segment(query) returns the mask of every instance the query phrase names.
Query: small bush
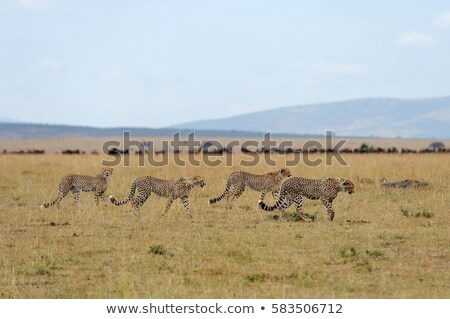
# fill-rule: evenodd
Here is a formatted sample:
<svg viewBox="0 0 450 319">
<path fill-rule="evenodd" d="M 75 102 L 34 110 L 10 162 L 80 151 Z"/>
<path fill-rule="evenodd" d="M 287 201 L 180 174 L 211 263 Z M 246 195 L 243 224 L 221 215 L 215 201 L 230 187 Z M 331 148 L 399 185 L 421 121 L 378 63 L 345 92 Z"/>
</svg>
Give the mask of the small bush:
<svg viewBox="0 0 450 319">
<path fill-rule="evenodd" d="M 430 218 L 434 215 L 430 212 L 426 211 L 419 211 L 418 213 L 417 211 L 415 217 L 419 217 Z"/>
<path fill-rule="evenodd" d="M 368 251 L 367 249 L 366 254 L 369 256 L 375 258 L 382 258 L 384 254 L 381 252 L 376 250 L 372 251 Z"/>
<path fill-rule="evenodd" d="M 365 270 L 369 272 L 370 272 L 374 269 L 368 260 L 364 260 L 361 262 L 357 263 L 356 268 L 359 270 Z"/>
<path fill-rule="evenodd" d="M 356 259 L 357 255 L 356 249 L 353 247 L 349 247 L 351 248 L 341 248 L 340 253 L 341 257 L 345 258 Z"/>
<path fill-rule="evenodd" d="M 403 215 L 403 216 L 408 217 L 410 217 L 410 213 L 409 210 L 402 207 L 400 209 Z"/>
<path fill-rule="evenodd" d="M 425 210 L 423 211 L 412 212 L 402 207 L 400 209 L 404 217 L 413 217 L 419 218 L 421 217 L 426 218 L 430 218 L 434 215 L 430 212 Z"/>
<path fill-rule="evenodd" d="M 35 273 L 37 275 L 50 275 L 51 273 L 49 269 L 44 266 L 40 266 L 40 268 L 39 266 Z"/>
<path fill-rule="evenodd" d="M 154 245 L 156 246 L 151 246 L 149 249 L 149 253 L 151 254 L 158 255 L 162 255 L 166 254 L 166 250 L 163 245 Z"/>
<path fill-rule="evenodd" d="M 249 282 L 262 282 L 268 279 L 269 279 L 269 275 L 266 273 L 251 273 L 253 274 L 249 274 L 245 275 L 244 279 Z"/>
</svg>

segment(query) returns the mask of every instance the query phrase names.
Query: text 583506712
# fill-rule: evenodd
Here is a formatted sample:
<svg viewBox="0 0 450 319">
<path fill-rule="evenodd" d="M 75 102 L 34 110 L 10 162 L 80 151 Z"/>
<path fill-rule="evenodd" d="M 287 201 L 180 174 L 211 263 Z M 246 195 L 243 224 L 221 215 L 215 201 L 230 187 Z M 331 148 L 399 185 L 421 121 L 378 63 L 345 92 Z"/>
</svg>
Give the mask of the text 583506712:
<svg viewBox="0 0 450 319">
<path fill-rule="evenodd" d="M 272 304 L 272 313 L 280 313 L 278 314 L 287 313 L 302 313 L 306 314 L 313 313 L 324 314 L 322 313 L 334 314 L 334 313 L 338 314 L 342 314 L 342 304 Z"/>
</svg>

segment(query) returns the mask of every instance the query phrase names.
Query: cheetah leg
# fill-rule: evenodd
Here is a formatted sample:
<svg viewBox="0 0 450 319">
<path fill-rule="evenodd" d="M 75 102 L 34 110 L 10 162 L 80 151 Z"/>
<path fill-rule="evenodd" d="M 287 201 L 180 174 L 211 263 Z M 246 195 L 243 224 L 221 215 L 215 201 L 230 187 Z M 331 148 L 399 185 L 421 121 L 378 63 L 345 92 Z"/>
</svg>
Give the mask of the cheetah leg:
<svg viewBox="0 0 450 319">
<path fill-rule="evenodd" d="M 107 207 L 108 205 L 109 200 L 108 202 L 108 196 L 105 196 L 107 195 L 103 192 L 101 199 L 104 207 Z"/>
<path fill-rule="evenodd" d="M 99 205 L 100 199 L 102 199 L 103 193 L 104 192 L 96 192 L 94 196 L 95 207 L 97 208 Z"/>
<path fill-rule="evenodd" d="M 150 195 L 150 194 L 139 193 L 136 197 L 131 200 L 131 204 L 133 209 L 133 213 L 137 216 L 140 217 L 140 207 L 143 205 Z"/>
<path fill-rule="evenodd" d="M 322 202 L 325 206 L 327 209 L 327 217 L 329 221 L 333 221 L 335 214 L 335 213 L 332 207 L 332 201 L 328 200 L 322 200 Z"/>
<path fill-rule="evenodd" d="M 80 195 L 81 191 L 77 189 L 72 189 L 72 193 L 74 198 L 74 204 L 78 207 L 76 208 L 81 209 L 80 200 Z"/>
<path fill-rule="evenodd" d="M 224 196 L 225 196 L 227 204 L 226 203 L 226 208 L 230 208 L 231 207 L 230 202 L 230 200 L 232 196 L 232 191 L 227 191 Z"/>
<path fill-rule="evenodd" d="M 103 192 L 100 198 L 100 199 L 104 204 L 105 202 L 105 206 L 108 206 L 106 205 L 108 198 L 105 194 L 104 192 Z"/>
<path fill-rule="evenodd" d="M 69 189 L 65 189 L 65 188 L 63 189 L 59 189 L 58 196 L 55 203 L 57 206 L 58 211 L 60 208 L 60 203 L 65 196 L 69 193 Z"/>
<path fill-rule="evenodd" d="M 302 204 L 303 206 L 303 200 L 302 196 L 298 196 L 294 198 L 293 199 L 294 204 L 295 202 L 296 208 L 297 216 L 301 218 L 302 220 L 307 222 L 311 222 L 312 220 L 307 217 L 303 214 L 303 209 Z"/>
<path fill-rule="evenodd" d="M 278 209 L 280 212 L 280 218 L 282 218 L 285 210 L 289 205 L 285 207 L 285 202 L 286 204 L 287 199 L 286 199 L 282 206 L 281 205 Z M 280 191 L 278 190 L 276 190 L 271 192 L 274 199 L 277 201 L 280 194 Z"/>
<path fill-rule="evenodd" d="M 173 202 L 174 199 L 171 197 L 169 198 L 168 199 L 163 212 L 160 214 L 161 216 L 165 215 L 171 206 Z"/>
<path fill-rule="evenodd" d="M 234 209 L 237 209 L 237 199 L 241 196 L 245 189 L 245 185 L 238 185 L 240 186 L 236 186 L 233 191 L 232 204 L 233 205 L 230 205 L 230 208 L 232 208 L 231 206 L 234 206 Z"/>
<path fill-rule="evenodd" d="M 185 212 L 188 215 L 186 216 L 192 217 L 190 213 L 189 200 L 187 196 L 185 196 L 180 199 L 182 200 Z"/>
<path fill-rule="evenodd" d="M 289 198 L 290 197 L 285 197 L 284 201 L 280 207 L 278 209 L 280 212 L 280 218 L 284 217 L 284 213 L 287 208 L 292 204 Z"/>
</svg>

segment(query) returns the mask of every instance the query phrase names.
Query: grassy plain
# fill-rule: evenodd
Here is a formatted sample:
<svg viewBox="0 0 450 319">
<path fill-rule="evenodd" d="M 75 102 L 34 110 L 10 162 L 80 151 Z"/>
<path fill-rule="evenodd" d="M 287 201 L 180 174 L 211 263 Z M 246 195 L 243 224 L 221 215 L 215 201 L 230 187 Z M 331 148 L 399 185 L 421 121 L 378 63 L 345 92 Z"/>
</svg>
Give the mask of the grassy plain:
<svg viewBox="0 0 450 319">
<path fill-rule="evenodd" d="M 209 207 L 206 200 L 223 192 L 227 176 L 234 170 L 243 169 L 255 173 L 264 173 L 276 169 L 263 163 L 247 168 L 239 167 L 239 161 L 244 155 L 234 155 L 234 165 L 230 167 L 182 166 L 171 164 L 167 167 L 137 166 L 137 156 L 131 155 L 131 167 L 116 166 L 108 192 L 121 199 L 127 195 L 132 181 L 137 176 L 150 175 L 166 179 L 195 174 L 205 177 L 207 187 L 193 190 L 191 197 L 192 219 L 185 217 L 180 202 L 175 202 L 165 217 L 159 217 L 166 200 L 153 195 L 144 205 L 139 219 L 131 213 L 129 206 L 116 207 L 109 203 L 99 209 L 94 209 L 92 193 L 83 193 L 81 199 L 83 210 L 79 211 L 73 206 L 71 196 L 66 197 L 59 212 L 55 207 L 40 211 L 39 205 L 55 197 L 59 180 L 66 173 L 98 174 L 103 157 L 99 155 L 0 155 L 0 298 L 450 298 L 450 158 L 449 154 L 399 155 L 382 154 L 370 155 L 346 154 L 347 166 L 338 165 L 309 167 L 301 163 L 291 168 L 293 175 L 314 178 L 337 176 L 348 178 L 356 184 L 356 192 L 351 196 L 341 193 L 335 201 L 335 222 L 327 222 L 324 207 L 317 201 L 305 200 L 305 212 L 317 218 L 313 223 L 278 221 L 273 214 L 256 209 L 257 193 L 247 189 L 238 202 L 238 209 L 226 210 L 224 201 Z M 387 190 L 379 187 L 377 181 L 383 177 L 395 180 L 408 178 L 426 181 L 431 184 L 427 189 Z M 292 156 L 273 155 L 279 168 Z M 273 202 L 269 194 L 265 200 Z"/>
</svg>

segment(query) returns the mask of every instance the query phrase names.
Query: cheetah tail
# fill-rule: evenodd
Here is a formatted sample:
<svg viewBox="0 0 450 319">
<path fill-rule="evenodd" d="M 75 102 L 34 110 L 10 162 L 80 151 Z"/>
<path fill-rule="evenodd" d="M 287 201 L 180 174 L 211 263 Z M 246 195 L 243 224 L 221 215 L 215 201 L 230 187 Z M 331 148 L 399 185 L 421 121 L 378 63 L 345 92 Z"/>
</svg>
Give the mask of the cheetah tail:
<svg viewBox="0 0 450 319">
<path fill-rule="evenodd" d="M 125 204 L 132 200 L 134 196 L 136 189 L 136 184 L 134 181 L 131 187 L 130 192 L 127 198 L 121 201 L 116 200 L 111 194 L 109 197 L 110 201 L 115 205 L 120 206 Z"/>
<path fill-rule="evenodd" d="M 208 202 L 210 205 L 216 203 L 220 201 L 224 198 L 225 194 L 228 193 L 231 187 L 231 182 L 230 177 L 227 181 L 226 187 L 223 193 L 219 196 L 215 198 L 210 199 Z"/>
<path fill-rule="evenodd" d="M 56 199 L 50 202 L 42 204 L 40 207 L 40 209 L 48 208 L 49 207 L 55 205 L 58 200 L 58 198 L 56 198 Z"/>
<path fill-rule="evenodd" d="M 273 211 L 283 206 L 283 204 L 285 200 L 285 196 L 284 192 L 281 192 L 277 199 L 276 203 L 274 205 L 270 206 L 264 203 L 262 199 L 258 200 L 258 205 L 262 210 L 269 211 Z"/>
</svg>

